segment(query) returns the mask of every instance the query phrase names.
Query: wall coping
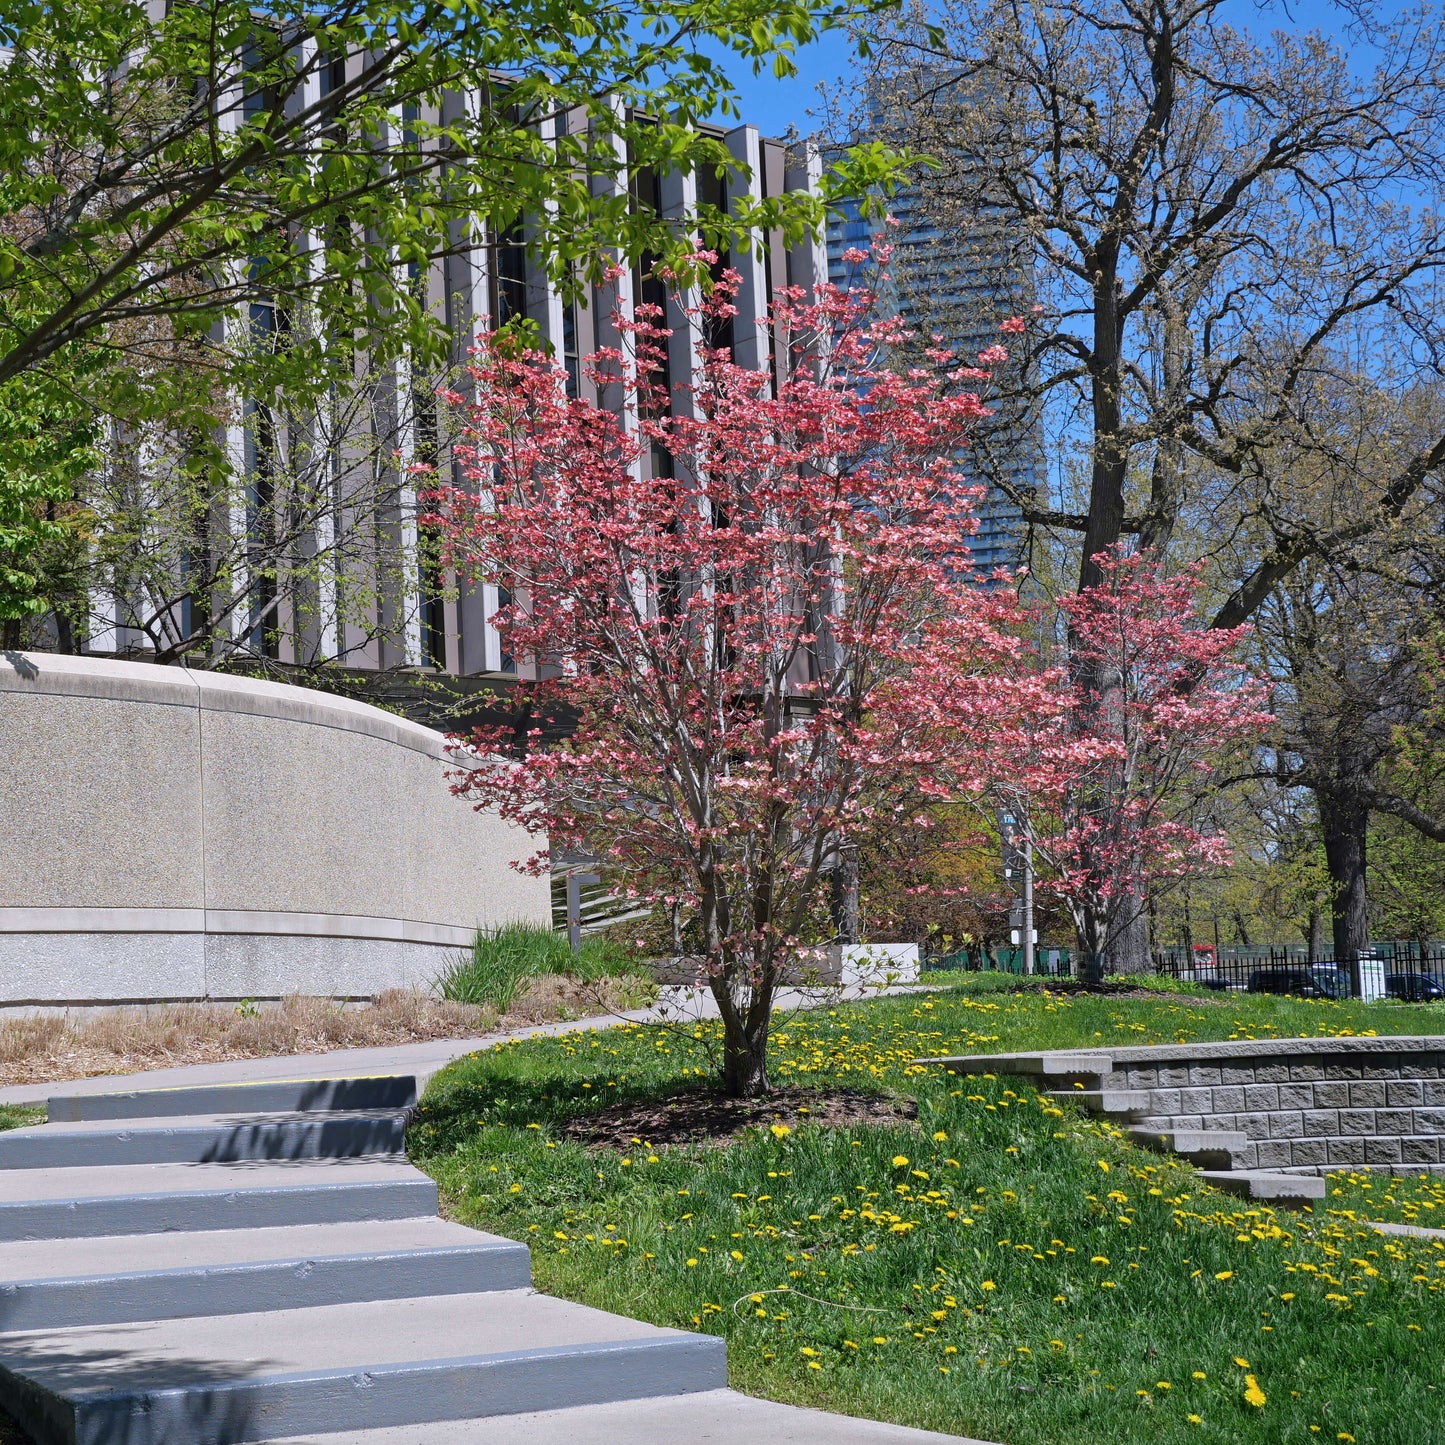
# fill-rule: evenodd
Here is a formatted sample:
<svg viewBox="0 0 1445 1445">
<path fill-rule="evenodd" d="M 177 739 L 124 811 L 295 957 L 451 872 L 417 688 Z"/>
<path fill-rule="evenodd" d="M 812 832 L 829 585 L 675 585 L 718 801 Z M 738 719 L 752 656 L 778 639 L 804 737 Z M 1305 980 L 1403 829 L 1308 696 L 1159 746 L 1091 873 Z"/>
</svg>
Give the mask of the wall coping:
<svg viewBox="0 0 1445 1445">
<path fill-rule="evenodd" d="M 6 651 L 0 654 L 0 694 L 34 694 L 85 697 L 189 708 L 200 712 L 250 715 L 326 727 L 377 738 L 443 760 L 447 741 L 443 734 L 367 703 L 293 685 L 175 666 L 46 653 Z"/>
<path fill-rule="evenodd" d="M 1402 1053 L 1445 1053 L 1445 1034 L 1437 1035 L 1336 1036 L 1320 1038 L 1269 1038 L 1129 1047 L 923 1058 L 914 1061 L 920 1064 L 939 1064 L 970 1072 L 1042 1073 L 1111 1072 L 1111 1066 L 1134 1064 L 1205 1063 L 1252 1057 L 1302 1057 L 1360 1054 L 1379 1055 Z"/>
</svg>

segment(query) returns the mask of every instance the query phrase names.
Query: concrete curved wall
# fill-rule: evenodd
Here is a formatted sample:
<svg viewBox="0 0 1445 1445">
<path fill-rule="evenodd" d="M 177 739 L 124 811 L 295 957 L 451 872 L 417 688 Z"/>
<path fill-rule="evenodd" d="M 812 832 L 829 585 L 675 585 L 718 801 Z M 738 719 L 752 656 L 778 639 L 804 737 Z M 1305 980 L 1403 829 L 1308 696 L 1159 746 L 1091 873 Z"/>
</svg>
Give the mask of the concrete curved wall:
<svg viewBox="0 0 1445 1445">
<path fill-rule="evenodd" d="M 15 652 L 0 654 L 0 1004 L 276 997 L 293 991 L 353 997 L 434 978 L 448 951 L 468 941 L 475 927 L 514 918 L 550 921 L 549 881 L 521 876 L 507 864 L 534 851 L 536 841 L 451 795 L 444 779 L 443 735 L 371 706 L 297 687 L 140 663 Z"/>
</svg>

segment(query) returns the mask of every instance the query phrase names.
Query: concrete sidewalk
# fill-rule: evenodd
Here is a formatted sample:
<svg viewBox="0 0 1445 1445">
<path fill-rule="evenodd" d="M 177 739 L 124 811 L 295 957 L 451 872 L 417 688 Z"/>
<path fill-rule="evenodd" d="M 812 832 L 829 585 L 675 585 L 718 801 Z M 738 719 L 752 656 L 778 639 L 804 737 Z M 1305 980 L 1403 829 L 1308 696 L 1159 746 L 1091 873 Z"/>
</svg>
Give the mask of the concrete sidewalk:
<svg viewBox="0 0 1445 1445">
<path fill-rule="evenodd" d="M 0 1104 L 43 1104 L 52 1094 L 83 1095 L 317 1077 L 329 1078 L 402 1074 L 415 1076 L 419 1093 L 433 1075 L 456 1058 L 506 1042 L 606 1028 L 629 1022 L 649 1023 L 662 1021 L 658 1007 L 491 1033 L 473 1038 L 436 1040 L 412 1044 L 259 1058 L 190 1065 L 119 1075 L 102 1075 L 70 1080 L 0 1087 Z M 673 989 L 673 999 L 667 1006 L 686 1019 L 717 1017 L 717 1006 L 706 991 Z M 840 999 L 851 1002 L 886 994 L 927 991 L 927 985 L 903 985 L 888 989 L 844 990 Z M 786 990 L 778 995 L 777 1010 L 782 1013 L 810 1006 L 805 995 Z"/>
</svg>

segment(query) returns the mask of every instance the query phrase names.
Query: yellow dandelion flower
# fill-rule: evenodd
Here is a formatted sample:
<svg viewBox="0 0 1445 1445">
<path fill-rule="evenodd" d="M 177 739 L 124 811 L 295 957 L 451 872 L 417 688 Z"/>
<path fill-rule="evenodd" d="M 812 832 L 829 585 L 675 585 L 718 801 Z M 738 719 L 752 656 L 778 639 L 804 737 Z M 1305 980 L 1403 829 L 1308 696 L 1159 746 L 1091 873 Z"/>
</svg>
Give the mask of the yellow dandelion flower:
<svg viewBox="0 0 1445 1445">
<path fill-rule="evenodd" d="M 898 1155 L 892 1159 L 893 1166 L 899 1168 L 907 1167 L 910 1162 L 908 1156 Z"/>
<path fill-rule="evenodd" d="M 792 1131 L 789 1125 L 776 1123 L 770 1126 L 770 1131 L 775 1138 L 781 1139 L 790 1135 Z"/>
<path fill-rule="evenodd" d="M 1245 1402 L 1255 1408 L 1262 1409 L 1266 1403 L 1267 1397 L 1253 1374 L 1247 1374 L 1245 1378 L 1246 1387 L 1243 1396 Z"/>
<path fill-rule="evenodd" d="M 996 1289 L 996 1285 L 994 1281 L 990 1280 L 984 1280 L 981 1284 L 980 1288 L 984 1291 L 992 1291 Z"/>
<path fill-rule="evenodd" d="M 695 1267 L 698 1263 L 698 1259 L 694 1257 L 689 1257 L 686 1262 L 687 1267 Z"/>
<path fill-rule="evenodd" d="M 1091 1258 L 1090 1263 L 1094 1265 L 1106 1266 L 1110 1264 L 1109 1258 L 1101 1255 L 1097 1255 Z"/>
<path fill-rule="evenodd" d="M 1207 1372 L 1197 1370 L 1192 1372 L 1192 1378 L 1196 1380 L 1207 1380 Z"/>
<path fill-rule="evenodd" d="M 1217 1281 L 1227 1281 L 1233 1277 L 1233 1271 L 1226 1270 L 1216 1273 L 1215 1277 Z"/>
<path fill-rule="evenodd" d="M 1188 1422 L 1197 1425 L 1203 1423 L 1202 1417 L 1197 1414 L 1189 1414 L 1187 1417 Z"/>
<path fill-rule="evenodd" d="M 1238 1367 L 1244 1369 L 1249 1369 L 1249 1361 L 1239 1356 L 1233 1356 L 1233 1363 Z"/>
</svg>

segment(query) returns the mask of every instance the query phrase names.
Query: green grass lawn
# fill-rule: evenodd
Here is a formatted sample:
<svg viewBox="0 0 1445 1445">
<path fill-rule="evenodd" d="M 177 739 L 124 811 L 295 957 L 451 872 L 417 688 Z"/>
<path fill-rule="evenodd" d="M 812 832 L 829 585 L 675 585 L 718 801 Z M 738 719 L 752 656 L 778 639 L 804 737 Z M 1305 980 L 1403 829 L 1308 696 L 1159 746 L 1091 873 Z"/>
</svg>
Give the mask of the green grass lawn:
<svg viewBox="0 0 1445 1445">
<path fill-rule="evenodd" d="M 1384 1237 L 1357 1222 L 1374 1206 L 1403 1209 L 1404 1185 L 1345 1181 L 1318 1214 L 1271 1213 L 1203 1188 L 1191 1167 L 1137 1150 L 1109 1125 L 1060 1109 L 1004 1078 L 959 1079 L 911 1064 L 919 1054 L 1296 1034 L 1445 1032 L 1445 1010 L 1171 993 L 1129 999 L 995 991 L 973 979 L 968 987 L 800 1015 L 778 1027 L 771 1057 L 775 1082 L 912 1094 L 920 1105 L 916 1125 L 755 1129 L 726 1146 L 591 1151 L 558 1136 L 560 1122 L 614 1103 L 708 1087 L 715 1025 L 679 1031 L 637 1026 L 503 1046 L 457 1063 L 433 1080 L 412 1135 L 412 1157 L 436 1177 L 455 1218 L 530 1242 L 540 1289 L 663 1324 L 726 1335 L 733 1384 L 760 1395 L 1018 1445 L 1342 1440 L 1383 1445 L 1440 1445 L 1445 1429 L 1445 1241 Z"/>
<path fill-rule="evenodd" d="M 0 1105 L 0 1131 L 43 1123 L 46 1117 L 46 1112 L 43 1106 L 20 1105 Z"/>
</svg>

